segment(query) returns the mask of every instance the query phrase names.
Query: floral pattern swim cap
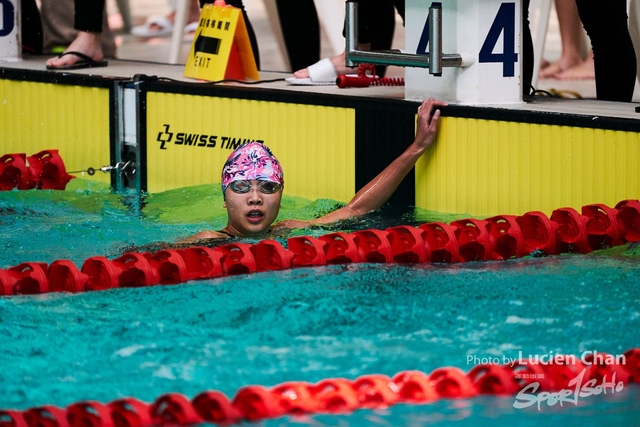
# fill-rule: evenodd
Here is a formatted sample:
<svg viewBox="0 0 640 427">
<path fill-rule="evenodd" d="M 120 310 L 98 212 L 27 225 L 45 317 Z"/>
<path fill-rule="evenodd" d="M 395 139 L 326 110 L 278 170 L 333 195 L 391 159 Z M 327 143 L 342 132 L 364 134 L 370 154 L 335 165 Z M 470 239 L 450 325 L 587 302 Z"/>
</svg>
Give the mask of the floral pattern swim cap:
<svg viewBox="0 0 640 427">
<path fill-rule="evenodd" d="M 226 189 L 231 182 L 241 180 L 261 180 L 272 181 L 284 185 L 284 175 L 280 163 L 267 146 L 258 142 L 250 142 L 240 146 L 230 154 L 223 168 L 221 180 L 223 195 Z"/>
</svg>

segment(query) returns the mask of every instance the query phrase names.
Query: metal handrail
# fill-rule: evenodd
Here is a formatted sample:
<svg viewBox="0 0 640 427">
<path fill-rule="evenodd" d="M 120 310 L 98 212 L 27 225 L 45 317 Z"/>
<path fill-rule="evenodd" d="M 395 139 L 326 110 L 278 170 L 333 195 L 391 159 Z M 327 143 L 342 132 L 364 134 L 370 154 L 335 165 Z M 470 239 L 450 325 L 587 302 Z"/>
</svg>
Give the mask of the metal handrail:
<svg viewBox="0 0 640 427">
<path fill-rule="evenodd" d="M 429 38 L 429 54 L 415 54 L 403 53 L 397 50 L 369 51 L 358 50 L 358 11 L 357 0 L 346 0 L 346 66 L 354 67 L 361 63 L 366 63 L 378 65 L 390 65 L 406 67 L 429 68 L 430 75 L 441 76 L 443 67 L 463 67 L 463 60 L 461 54 L 442 54 L 442 2 L 433 2 L 429 8 Z"/>
</svg>

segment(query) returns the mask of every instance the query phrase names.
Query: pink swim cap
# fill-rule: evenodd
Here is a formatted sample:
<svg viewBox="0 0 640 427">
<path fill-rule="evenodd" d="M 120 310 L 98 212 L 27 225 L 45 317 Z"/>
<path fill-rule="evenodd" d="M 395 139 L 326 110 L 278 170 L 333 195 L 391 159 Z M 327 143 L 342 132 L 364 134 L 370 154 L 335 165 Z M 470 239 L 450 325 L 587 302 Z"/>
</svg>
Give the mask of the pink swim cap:
<svg viewBox="0 0 640 427">
<path fill-rule="evenodd" d="M 240 146 L 230 154 L 223 168 L 221 180 L 223 195 L 226 189 L 231 182 L 241 180 L 262 180 L 275 182 L 284 185 L 284 175 L 280 164 L 269 148 L 263 144 L 258 142 L 250 142 Z"/>
</svg>

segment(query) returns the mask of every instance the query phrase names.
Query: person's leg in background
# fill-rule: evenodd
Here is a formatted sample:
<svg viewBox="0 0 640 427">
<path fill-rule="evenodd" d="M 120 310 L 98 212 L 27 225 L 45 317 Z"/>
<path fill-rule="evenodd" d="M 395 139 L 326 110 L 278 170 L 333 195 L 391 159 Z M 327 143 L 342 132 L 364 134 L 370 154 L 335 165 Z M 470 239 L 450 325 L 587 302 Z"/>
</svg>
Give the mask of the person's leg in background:
<svg viewBox="0 0 640 427">
<path fill-rule="evenodd" d="M 397 12 L 400 16 L 402 20 L 403 26 L 405 25 L 405 0 L 392 0 L 392 2 L 395 7 Z"/>
<path fill-rule="evenodd" d="M 22 54 L 38 54 L 42 53 L 43 45 L 43 35 L 41 17 L 35 0 L 21 0 L 21 28 L 22 50 Z"/>
<path fill-rule="evenodd" d="M 359 20 L 358 37 L 359 43 L 370 44 L 370 49 L 375 51 L 391 49 L 395 27 L 395 13 L 394 2 L 391 0 L 368 0 L 359 3 Z M 376 74 L 382 78 L 386 73 L 386 66 L 376 66 Z"/>
<path fill-rule="evenodd" d="M 95 67 L 104 60 L 104 55 L 101 43 L 102 39 L 103 17 L 105 5 L 105 0 L 75 0 L 74 3 L 75 10 L 74 15 L 74 27 L 78 32 L 76 37 L 63 54 L 48 60 L 46 64 L 48 68 L 54 69 L 72 66 L 82 62 L 86 63 L 92 61 Z M 78 52 L 80 55 L 73 54 L 70 52 Z"/>
<path fill-rule="evenodd" d="M 629 32 L 632 39 L 636 54 L 636 58 L 640 58 L 640 7 L 639 0 L 630 0 L 628 14 L 629 12 Z M 640 68 L 637 72 L 638 80 L 640 80 Z"/>
<path fill-rule="evenodd" d="M 635 85 L 637 65 L 634 47 L 629 32 L 626 4 L 626 0 L 610 0 L 605 2 L 594 0 L 576 0 L 579 14 L 585 29 L 591 41 L 594 57 L 596 87 L 597 99 L 604 100 L 628 102 L 632 100 Z"/>
<path fill-rule="evenodd" d="M 583 26 L 579 16 L 575 0 L 556 0 L 554 2 L 558 19 L 561 43 L 561 57 L 556 61 L 540 69 L 539 78 L 580 79 L 594 78 L 593 65 L 591 61 L 591 53 L 587 58 L 587 64 L 583 58 L 584 36 Z M 572 73 L 566 73 L 571 69 Z"/>
<path fill-rule="evenodd" d="M 43 50 L 44 53 L 61 53 L 76 39 L 78 32 L 74 27 L 74 10 L 75 12 L 74 0 L 41 0 L 41 10 L 44 39 Z M 109 27 L 106 11 L 103 7 L 102 18 L 102 29 L 101 44 L 104 57 L 111 58 L 116 57 L 116 48 L 115 39 L 113 33 Z"/>
<path fill-rule="evenodd" d="M 403 26 L 405 22 L 405 0 L 388 0 L 378 4 L 379 11 L 377 19 L 377 25 L 380 30 L 374 34 L 371 44 L 371 50 L 388 50 L 392 48 L 395 29 L 396 19 L 395 13 L 397 12 L 402 19 Z M 381 66 L 376 66 L 376 73 L 381 77 L 385 76 L 387 67 Z"/>
<path fill-rule="evenodd" d="M 523 96 L 527 96 L 531 93 L 533 77 L 534 55 L 534 50 L 529 18 L 529 10 L 530 0 L 523 0 L 522 5 L 522 10 L 523 18 L 522 22 L 523 34 L 522 59 L 523 67 L 522 86 Z"/>
<path fill-rule="evenodd" d="M 320 60 L 321 43 L 320 36 L 320 25 L 316 9 L 313 0 L 276 0 L 277 11 L 284 40 L 292 71 L 303 69 Z"/>
</svg>

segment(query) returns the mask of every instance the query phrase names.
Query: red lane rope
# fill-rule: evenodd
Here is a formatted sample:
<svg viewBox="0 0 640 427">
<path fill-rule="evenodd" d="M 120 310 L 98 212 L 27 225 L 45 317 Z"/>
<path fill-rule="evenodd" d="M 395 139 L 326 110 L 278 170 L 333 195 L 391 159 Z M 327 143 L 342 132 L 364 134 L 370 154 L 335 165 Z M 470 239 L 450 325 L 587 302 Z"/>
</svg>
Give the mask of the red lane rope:
<svg viewBox="0 0 640 427">
<path fill-rule="evenodd" d="M 45 150 L 28 157 L 24 153 L 10 154 L 6 154 L 0 157 L 0 191 L 38 189 L 47 189 L 64 190 L 68 182 L 75 177 L 67 173 L 65 167 L 64 163 L 57 150 Z"/>
<path fill-rule="evenodd" d="M 232 399 L 219 391 L 203 391 L 191 399 L 179 393 L 165 393 L 150 404 L 131 397 L 121 398 L 105 404 L 97 401 L 84 401 L 73 403 L 64 408 L 48 405 L 29 408 L 23 411 L 9 409 L 0 411 L 0 427 L 128 427 L 181 426 L 207 422 L 225 425 L 239 423 L 245 420 L 253 422 L 290 415 L 347 414 L 359 409 L 384 409 L 397 404 L 425 404 L 441 399 L 471 398 L 480 395 L 515 396 L 514 407 L 523 407 L 539 404 L 547 398 L 549 407 L 560 400 L 577 405 L 580 398 L 601 393 L 613 394 L 621 391 L 627 384 L 640 382 L 640 348 L 633 348 L 618 356 L 594 352 L 581 356 L 553 355 L 553 361 L 540 362 L 536 357 L 505 364 L 480 363 L 467 372 L 455 367 L 441 367 L 428 374 L 415 370 L 401 371 L 391 378 L 380 374 L 364 375 L 354 380 L 342 378 L 328 378 L 314 384 L 306 382 L 286 382 L 270 387 L 251 385 L 240 388 Z"/>
<path fill-rule="evenodd" d="M 396 263 L 455 262 L 505 260 L 533 254 L 585 253 L 626 243 L 640 241 L 640 202 L 636 200 L 622 200 L 613 209 L 601 203 L 583 206 L 581 214 L 571 207 L 554 210 L 550 218 L 541 212 L 533 211 L 520 216 L 502 215 L 484 219 L 462 219 L 447 224 L 439 222 L 427 223 L 417 226 L 394 226 L 385 230 L 369 229 L 350 233 L 336 232 L 317 237 L 301 236 L 288 239 L 286 248 L 274 240 L 264 240 L 255 244 L 231 243 L 214 248 L 200 247 L 163 250 L 152 254 L 131 252 L 112 260 L 99 256 L 87 258 L 80 269 L 69 260 L 56 260 L 49 265 L 39 262 L 26 262 L 0 271 L 0 296 L 35 294 L 50 292 L 78 292 L 118 288 L 183 283 L 187 281 L 297 267 L 366 262 Z"/>
</svg>

